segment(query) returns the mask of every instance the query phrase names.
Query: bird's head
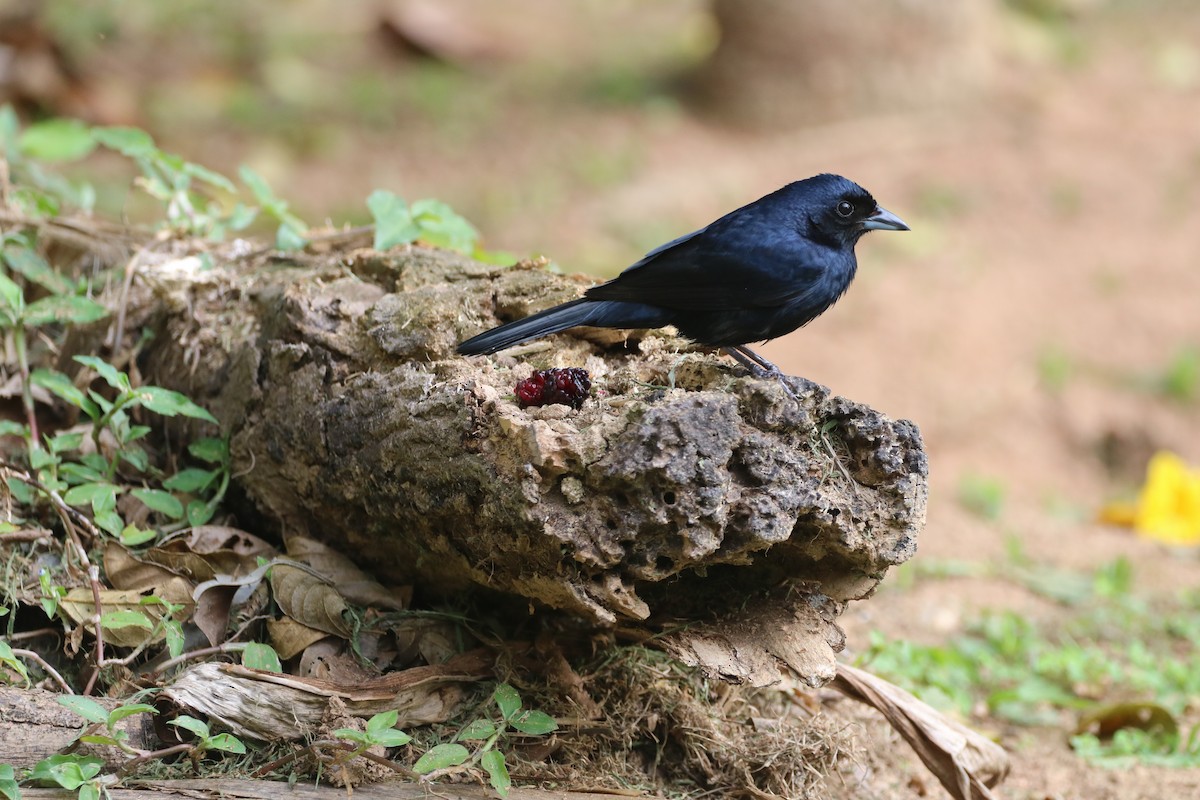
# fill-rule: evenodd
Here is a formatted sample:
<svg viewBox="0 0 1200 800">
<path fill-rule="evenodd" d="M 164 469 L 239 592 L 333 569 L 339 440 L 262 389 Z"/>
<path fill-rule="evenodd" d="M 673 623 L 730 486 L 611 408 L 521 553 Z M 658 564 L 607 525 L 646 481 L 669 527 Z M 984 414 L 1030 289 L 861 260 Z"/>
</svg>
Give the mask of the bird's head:
<svg viewBox="0 0 1200 800">
<path fill-rule="evenodd" d="M 880 206 L 868 191 L 852 181 L 838 175 L 822 174 L 790 185 L 804 188 L 797 194 L 804 198 L 809 234 L 840 244 L 852 246 L 869 230 L 908 231 L 909 227 L 898 217 Z"/>
</svg>

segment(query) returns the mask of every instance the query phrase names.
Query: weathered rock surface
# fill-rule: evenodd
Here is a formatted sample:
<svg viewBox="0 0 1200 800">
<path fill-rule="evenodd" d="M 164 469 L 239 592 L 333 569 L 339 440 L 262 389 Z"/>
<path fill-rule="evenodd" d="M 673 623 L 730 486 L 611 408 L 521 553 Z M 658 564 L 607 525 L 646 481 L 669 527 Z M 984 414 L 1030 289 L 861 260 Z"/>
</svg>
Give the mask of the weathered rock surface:
<svg viewBox="0 0 1200 800">
<path fill-rule="evenodd" d="M 925 512 L 927 466 L 918 430 L 799 378 L 792 383 L 800 401 L 790 399 L 776 380 L 753 379 L 724 357 L 693 351 L 684 341 L 659 331 L 628 338 L 608 331 L 566 333 L 491 357 L 461 358 L 452 352 L 456 342 L 493 324 L 577 295 L 582 284 L 532 267 L 497 268 L 438 251 L 415 248 L 384 255 L 366 251 L 200 268 L 192 259 L 147 266 L 139 274 L 130 320 L 156 332 L 139 362 L 145 379 L 186 391 L 216 414 L 232 441 L 238 487 L 263 517 L 281 529 L 322 538 L 388 579 L 444 590 L 475 584 L 581 615 L 594 623 L 686 628 L 668 639 L 677 653 L 729 679 L 769 683 L 781 661 L 815 684 L 831 678 L 841 635 L 834 621 L 847 600 L 868 596 L 887 569 L 913 555 Z M 579 412 L 563 406 L 520 409 L 512 388 L 534 368 L 583 365 L 593 375 L 593 395 Z"/>
</svg>

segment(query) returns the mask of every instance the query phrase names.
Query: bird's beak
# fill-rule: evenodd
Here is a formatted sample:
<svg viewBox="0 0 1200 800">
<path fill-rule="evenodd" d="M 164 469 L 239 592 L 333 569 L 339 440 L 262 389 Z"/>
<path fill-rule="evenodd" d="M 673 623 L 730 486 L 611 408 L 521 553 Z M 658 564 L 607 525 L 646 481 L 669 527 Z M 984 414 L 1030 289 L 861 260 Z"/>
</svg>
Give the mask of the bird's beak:
<svg viewBox="0 0 1200 800">
<path fill-rule="evenodd" d="M 864 230 L 882 230 L 905 231 L 910 230 L 909 226 L 898 217 L 885 209 L 881 207 L 877 206 L 874 213 L 861 222 Z"/>
</svg>

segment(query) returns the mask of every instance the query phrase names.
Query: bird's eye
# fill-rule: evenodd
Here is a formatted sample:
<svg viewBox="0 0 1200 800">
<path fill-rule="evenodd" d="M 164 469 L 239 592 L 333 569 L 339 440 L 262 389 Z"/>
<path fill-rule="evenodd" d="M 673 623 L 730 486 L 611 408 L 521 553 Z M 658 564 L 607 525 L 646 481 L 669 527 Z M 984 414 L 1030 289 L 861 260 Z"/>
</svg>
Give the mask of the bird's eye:
<svg viewBox="0 0 1200 800">
<path fill-rule="evenodd" d="M 854 207 L 851 202 L 844 200 L 837 204 L 836 209 L 836 213 L 843 218 L 848 218 L 854 213 Z"/>
</svg>

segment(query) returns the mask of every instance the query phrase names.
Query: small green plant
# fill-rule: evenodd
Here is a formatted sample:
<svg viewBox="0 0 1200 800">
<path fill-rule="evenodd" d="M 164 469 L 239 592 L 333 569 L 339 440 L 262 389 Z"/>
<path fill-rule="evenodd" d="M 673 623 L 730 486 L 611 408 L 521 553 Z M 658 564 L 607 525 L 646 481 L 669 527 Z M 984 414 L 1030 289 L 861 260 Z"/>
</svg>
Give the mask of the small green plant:
<svg viewBox="0 0 1200 800">
<path fill-rule="evenodd" d="M 208 751 L 217 751 L 238 754 L 243 754 L 247 751 L 244 743 L 237 737 L 230 733 L 212 734 L 207 723 L 187 715 L 181 715 L 172 720 L 168 724 L 187 730 L 196 737 L 196 741 L 190 745 L 189 756 L 194 763 L 198 762 Z"/>
<path fill-rule="evenodd" d="M 381 251 L 420 240 L 430 244 L 468 253 L 474 252 L 478 234 L 473 226 L 443 202 L 429 199 L 415 201 L 411 206 L 394 193 L 377 189 L 366 201 L 375 223 L 374 249 Z"/>
<path fill-rule="evenodd" d="M 1200 655 L 1184 645 L 1200 634 L 1200 597 L 1193 594 L 1152 604 L 1132 593 L 1132 570 L 1127 560 L 1119 559 L 1078 580 L 1091 588 L 1072 588 L 1073 613 L 1064 621 L 1044 626 L 1012 612 L 985 614 L 962 635 L 936 647 L 889 641 L 874 633 L 864 661 L 875 671 L 897 681 L 934 706 L 956 710 L 964 718 L 980 711 L 1019 725 L 1076 728 L 1071 718 L 1088 719 L 1112 707 L 1114 698 L 1124 701 L 1132 697 L 1159 710 L 1154 720 L 1167 722 L 1154 730 L 1121 732 L 1137 722 L 1134 714 L 1128 723 L 1112 723 L 1118 731 L 1107 741 L 1090 732 L 1076 736 L 1077 752 L 1094 761 L 1130 757 L 1156 764 L 1161 756 L 1200 765 L 1195 746 L 1200 734 L 1178 735 L 1176 720 L 1187 712 L 1200 690 Z"/>
<path fill-rule="evenodd" d="M 374 715 L 368 720 L 364 732 L 342 727 L 332 732 L 334 737 L 354 743 L 354 749 L 348 751 L 347 760 L 358 756 L 373 746 L 381 746 L 386 748 L 403 746 L 411 742 L 411 737 L 406 733 L 395 728 L 398 718 L 398 712 L 393 710 Z"/>
<path fill-rule="evenodd" d="M 21 795 L 18 783 L 16 779 L 14 768 L 8 764 L 0 764 L 0 797 L 7 798 L 7 800 L 21 800 Z"/>
<path fill-rule="evenodd" d="M 130 754 L 139 754 L 128 743 L 128 734 L 116 727 L 119 722 L 131 716 L 144 713 L 157 714 L 157 710 L 151 705 L 136 703 L 122 705 L 110 711 L 91 698 L 77 695 L 65 695 L 57 698 L 57 702 L 92 723 L 105 726 L 106 734 L 83 734 L 78 741 L 92 744 L 116 746 Z"/>
<path fill-rule="evenodd" d="M 542 711 L 523 708 L 521 697 L 515 688 L 506 683 L 498 685 L 493 694 L 493 700 L 499 712 L 499 718 L 482 718 L 474 720 L 459 731 L 455 742 L 443 743 L 432 748 L 419 758 L 412 769 L 419 774 L 427 775 L 438 771 L 477 763 L 487 772 L 490 784 L 501 797 L 506 797 L 511 784 L 505 756 L 497 745 L 515 734 L 534 736 L 545 735 L 557 730 L 557 722 Z M 463 741 L 481 743 L 474 752 L 462 745 Z"/>
<path fill-rule="evenodd" d="M 78 800 L 99 800 L 103 784 L 99 776 L 104 763 L 99 757 L 74 754 L 57 754 L 42 760 L 32 768 L 25 780 L 43 786 L 58 786 L 69 791 L 76 791 Z"/>
</svg>

